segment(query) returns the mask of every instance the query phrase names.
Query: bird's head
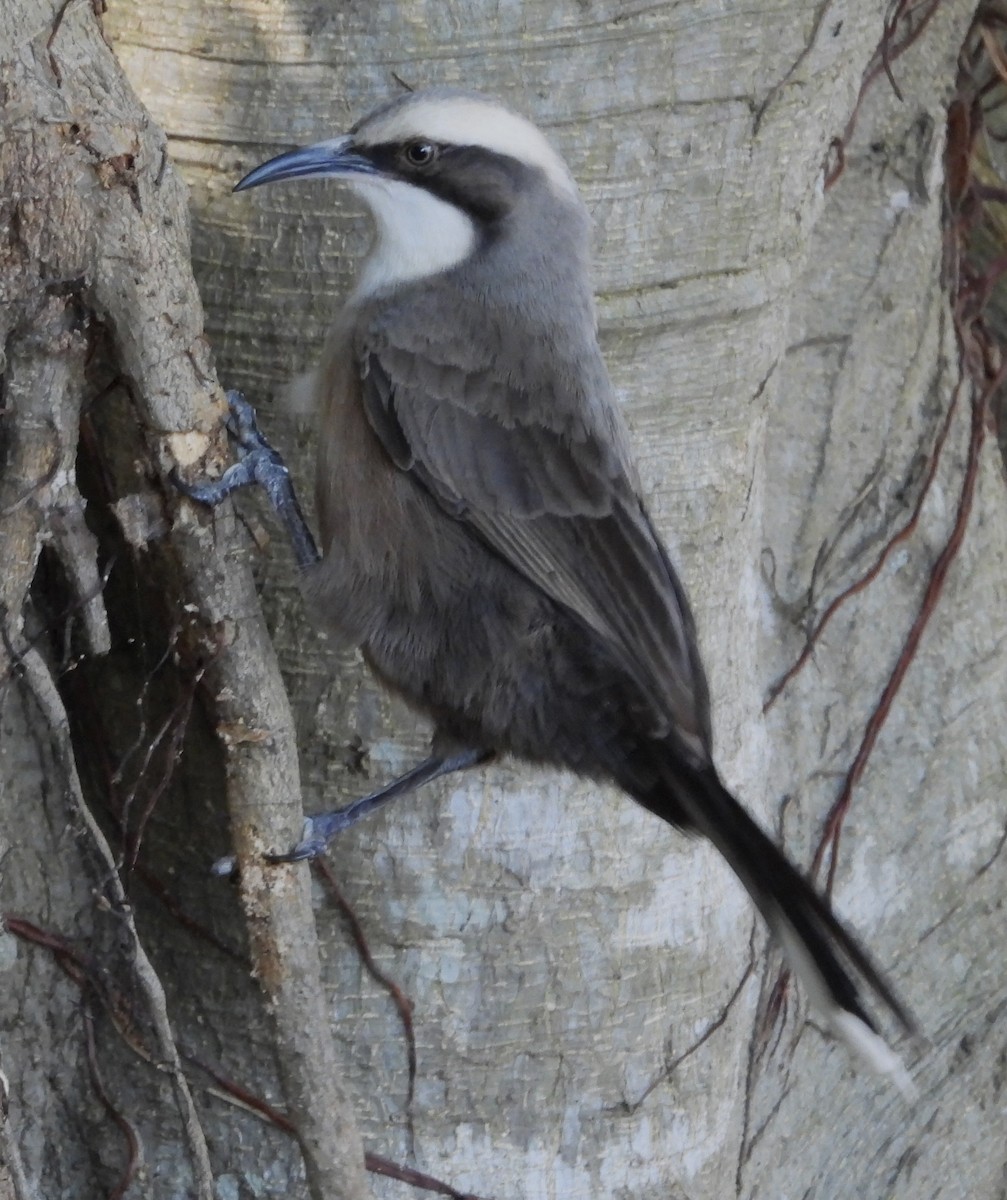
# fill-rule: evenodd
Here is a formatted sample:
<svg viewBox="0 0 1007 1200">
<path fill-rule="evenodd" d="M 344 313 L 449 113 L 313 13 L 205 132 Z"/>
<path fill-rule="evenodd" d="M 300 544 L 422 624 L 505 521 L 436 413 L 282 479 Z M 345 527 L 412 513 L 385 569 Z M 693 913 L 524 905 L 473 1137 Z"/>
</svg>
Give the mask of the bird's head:
<svg viewBox="0 0 1007 1200">
<path fill-rule="evenodd" d="M 378 236 L 357 289 L 365 295 L 452 269 L 495 238 L 532 233 L 531 221 L 522 222 L 521 214 L 544 205 L 572 217 L 583 212 L 573 177 L 561 158 L 534 124 L 490 99 L 473 93 L 441 89 L 410 93 L 385 104 L 357 123 L 347 135 L 282 154 L 254 169 L 236 185 L 236 192 L 281 180 L 317 176 L 341 179 L 365 201 L 374 216 Z"/>
</svg>

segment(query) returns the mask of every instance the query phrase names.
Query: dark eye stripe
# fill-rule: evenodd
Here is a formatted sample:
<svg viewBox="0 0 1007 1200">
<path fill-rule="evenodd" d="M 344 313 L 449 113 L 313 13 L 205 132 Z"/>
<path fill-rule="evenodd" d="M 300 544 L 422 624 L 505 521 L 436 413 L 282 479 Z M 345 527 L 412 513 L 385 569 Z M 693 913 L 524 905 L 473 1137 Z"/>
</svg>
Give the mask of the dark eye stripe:
<svg viewBox="0 0 1007 1200">
<path fill-rule="evenodd" d="M 372 163 L 378 173 L 424 189 L 459 208 L 481 225 L 489 225 L 507 213 L 520 191 L 535 187 L 545 179 L 541 170 L 504 154 L 475 145 L 460 146 L 438 142 L 430 138 L 416 136 L 396 142 L 383 142 L 357 148 L 358 153 Z M 431 147 L 434 155 L 422 162 L 413 161 L 409 150 Z"/>
</svg>

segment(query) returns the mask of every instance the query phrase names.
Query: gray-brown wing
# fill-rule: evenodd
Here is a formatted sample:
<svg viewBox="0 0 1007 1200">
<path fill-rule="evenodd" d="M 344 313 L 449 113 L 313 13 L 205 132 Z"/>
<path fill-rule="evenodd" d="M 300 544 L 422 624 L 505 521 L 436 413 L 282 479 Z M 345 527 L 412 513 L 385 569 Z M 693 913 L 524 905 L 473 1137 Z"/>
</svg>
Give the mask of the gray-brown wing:
<svg viewBox="0 0 1007 1200">
<path fill-rule="evenodd" d="M 360 346 L 363 379 L 362 396 L 367 417 L 394 463 L 435 496 L 447 513 L 466 524 L 525 577 L 598 633 L 637 683 L 654 713 L 653 735 L 676 731 L 687 749 L 704 761 L 710 748 L 707 688 L 696 650 L 692 620 L 685 596 L 631 481 L 628 454 L 615 416 L 609 429 L 585 422 L 583 410 L 564 423 L 562 404 L 550 406 L 550 427 L 529 417 L 536 405 L 493 371 L 480 372 L 478 379 L 455 368 L 438 369 L 432 357 L 364 343 Z"/>
</svg>

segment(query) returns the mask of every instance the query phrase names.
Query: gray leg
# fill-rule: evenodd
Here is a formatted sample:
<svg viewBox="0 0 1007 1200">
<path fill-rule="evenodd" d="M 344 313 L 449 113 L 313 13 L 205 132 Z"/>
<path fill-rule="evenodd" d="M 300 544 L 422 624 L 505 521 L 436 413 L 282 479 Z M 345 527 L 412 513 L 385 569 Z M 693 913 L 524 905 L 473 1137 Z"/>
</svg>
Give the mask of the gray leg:
<svg viewBox="0 0 1007 1200">
<path fill-rule="evenodd" d="M 215 506 L 236 490 L 254 484 L 262 486 L 288 534 L 299 566 L 305 569 L 319 561 L 320 556 L 297 499 L 288 470 L 279 454 L 266 440 L 258 429 L 254 410 L 239 391 L 229 391 L 227 395 L 230 411 L 227 428 L 237 444 L 239 461 L 227 469 L 219 480 L 195 485 L 185 483 L 173 470 L 172 477 L 175 486 L 191 499 L 208 506 Z"/>
<path fill-rule="evenodd" d="M 393 799 L 414 790 L 439 777 L 484 763 L 493 757 L 493 752 L 480 749 L 465 749 L 448 756 L 434 754 L 406 773 L 379 790 L 344 807 L 306 819 L 301 840 L 286 854 L 267 855 L 267 860 L 272 863 L 294 862 L 317 857 L 324 851 L 329 840 Z"/>
</svg>

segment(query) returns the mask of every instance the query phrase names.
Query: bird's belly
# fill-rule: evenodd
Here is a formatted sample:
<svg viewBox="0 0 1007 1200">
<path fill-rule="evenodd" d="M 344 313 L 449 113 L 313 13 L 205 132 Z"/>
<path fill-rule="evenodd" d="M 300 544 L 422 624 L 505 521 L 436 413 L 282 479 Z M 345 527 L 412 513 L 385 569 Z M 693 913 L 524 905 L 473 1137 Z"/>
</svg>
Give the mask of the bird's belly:
<svg viewBox="0 0 1007 1200">
<path fill-rule="evenodd" d="M 433 720 L 438 731 L 452 740 L 594 775 L 616 775 L 620 760 L 641 726 L 639 697 L 595 636 L 558 605 L 480 547 L 478 561 L 458 561 L 456 577 L 429 579 L 420 597 L 400 593 L 395 603 L 385 597 L 384 618 L 362 644 L 365 657 L 379 678 Z"/>
</svg>

